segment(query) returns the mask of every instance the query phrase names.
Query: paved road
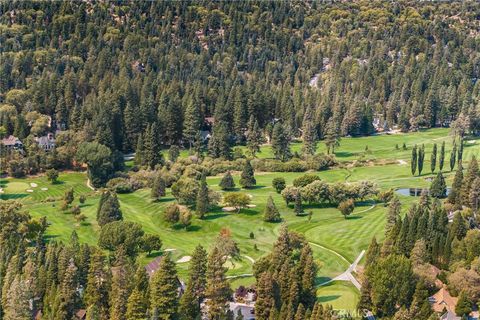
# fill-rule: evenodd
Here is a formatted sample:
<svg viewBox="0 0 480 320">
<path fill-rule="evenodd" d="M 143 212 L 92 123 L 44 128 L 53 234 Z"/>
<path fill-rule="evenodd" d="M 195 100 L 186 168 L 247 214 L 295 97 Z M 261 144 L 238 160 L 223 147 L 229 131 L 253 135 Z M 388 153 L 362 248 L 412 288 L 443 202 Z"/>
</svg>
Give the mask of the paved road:
<svg viewBox="0 0 480 320">
<path fill-rule="evenodd" d="M 365 253 L 365 250 L 362 250 L 362 251 L 356 259 L 348 268 L 345 272 L 334 278 L 330 280 L 319 285 L 319 286 L 323 286 L 330 283 L 334 281 L 349 281 L 359 290 L 361 289 L 361 285 L 358 281 L 352 274 L 352 272 L 356 272 L 356 268 L 358 264 L 363 257 Z"/>
</svg>

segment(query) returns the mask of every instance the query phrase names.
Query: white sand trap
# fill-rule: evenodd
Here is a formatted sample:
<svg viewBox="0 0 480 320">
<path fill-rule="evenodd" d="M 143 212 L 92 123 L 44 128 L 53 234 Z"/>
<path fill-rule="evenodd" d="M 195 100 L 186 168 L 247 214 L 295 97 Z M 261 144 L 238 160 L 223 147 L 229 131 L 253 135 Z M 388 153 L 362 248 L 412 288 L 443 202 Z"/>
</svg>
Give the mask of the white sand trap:
<svg viewBox="0 0 480 320">
<path fill-rule="evenodd" d="M 26 192 L 33 193 L 31 192 L 35 192 L 31 189 L 27 189 Z"/>
<path fill-rule="evenodd" d="M 227 212 L 231 212 L 236 211 L 238 210 L 234 207 L 224 207 L 223 206 L 222 211 Z"/>
<path fill-rule="evenodd" d="M 476 142 L 476 140 L 470 140 L 466 142 L 469 144 L 475 144 Z"/>
<path fill-rule="evenodd" d="M 177 249 L 170 248 L 166 249 L 163 251 L 168 252 L 177 251 L 175 250 Z"/>
<path fill-rule="evenodd" d="M 254 198 L 253 197 L 253 195 L 249 194 L 247 194 L 250 199 Z"/>
<path fill-rule="evenodd" d="M 178 260 L 177 259 L 177 263 L 183 263 L 188 262 L 190 261 L 192 257 L 190 256 L 184 256 Z"/>
<path fill-rule="evenodd" d="M 404 160 L 398 160 L 398 163 L 401 165 L 407 165 L 408 163 Z"/>
<path fill-rule="evenodd" d="M 0 188 L 0 193 L 4 193 L 4 192 L 3 188 Z"/>
<path fill-rule="evenodd" d="M 31 184 L 30 182 L 30 186 L 33 188 L 38 187 L 38 185 L 37 184 L 32 182 Z"/>
<path fill-rule="evenodd" d="M 258 206 L 254 204 L 250 204 L 245 207 L 252 208 L 254 208 Z"/>
<path fill-rule="evenodd" d="M 47 191 L 49 189 L 45 187 L 44 187 L 40 189 L 43 191 Z"/>
</svg>

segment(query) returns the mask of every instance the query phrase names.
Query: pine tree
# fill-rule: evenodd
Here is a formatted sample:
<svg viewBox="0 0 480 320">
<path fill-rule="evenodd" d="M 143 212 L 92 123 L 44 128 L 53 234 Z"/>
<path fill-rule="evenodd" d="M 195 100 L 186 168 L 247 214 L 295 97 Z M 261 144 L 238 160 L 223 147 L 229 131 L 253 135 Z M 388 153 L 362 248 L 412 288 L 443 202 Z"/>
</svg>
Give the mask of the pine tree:
<svg viewBox="0 0 480 320">
<path fill-rule="evenodd" d="M 102 194 L 97 211 L 97 221 L 100 226 L 102 226 L 110 222 L 122 220 L 123 218 L 119 203 L 117 197 L 115 193 L 109 190 L 105 190 Z"/>
<path fill-rule="evenodd" d="M 158 270 L 153 275 L 150 286 L 150 307 L 152 314 L 156 309 L 161 319 L 175 319 L 177 315 L 178 301 L 178 281 L 175 263 L 168 254 L 162 257 Z"/>
<path fill-rule="evenodd" d="M 401 204 L 399 198 L 396 196 L 394 196 L 391 201 L 388 208 L 387 216 L 387 220 L 385 228 L 385 232 L 386 236 L 390 232 L 397 221 L 400 215 Z"/>
<path fill-rule="evenodd" d="M 431 173 L 434 173 L 436 168 L 437 156 L 437 145 L 436 142 L 433 146 L 433 149 L 431 155 L 430 163 L 431 169 Z"/>
<path fill-rule="evenodd" d="M 235 188 L 235 183 L 230 171 L 227 171 L 220 182 L 219 185 L 222 190 L 231 190 Z"/>
<path fill-rule="evenodd" d="M 134 288 L 128 299 L 127 306 L 126 315 L 125 313 L 126 320 L 143 320 L 147 319 L 147 307 L 145 303 L 145 299 L 143 294 L 138 288 Z"/>
<path fill-rule="evenodd" d="M 135 151 L 136 152 L 135 157 L 135 164 L 140 165 L 144 165 L 145 163 L 145 153 L 144 146 L 143 133 L 140 133 L 138 136 Z"/>
<path fill-rule="evenodd" d="M 478 213 L 480 206 L 480 177 L 477 177 L 473 182 L 469 197 L 469 204 L 475 214 Z"/>
<path fill-rule="evenodd" d="M 241 86 L 237 86 L 232 90 L 231 95 L 233 95 L 232 99 L 228 99 L 234 101 L 229 101 L 233 106 L 233 127 L 237 143 L 242 144 L 244 141 L 244 130 L 246 126 L 246 109 L 244 105 L 244 100 L 242 96 Z M 253 115 L 252 115 L 248 124 L 248 131 L 252 128 L 250 125 L 254 126 L 251 122 Z M 247 133 L 247 140 L 248 142 L 248 137 L 249 131 Z"/>
<path fill-rule="evenodd" d="M 463 168 L 461 163 L 460 163 L 456 171 L 452 185 L 450 192 L 448 196 L 448 202 L 452 204 L 456 204 L 458 208 L 461 204 L 461 194 L 463 183 Z"/>
<path fill-rule="evenodd" d="M 227 124 L 220 121 L 215 123 L 213 130 L 212 136 L 209 141 L 208 146 L 209 152 L 212 157 L 217 158 L 221 157 L 227 160 L 232 159 L 232 151 L 230 143 L 230 137 L 228 128 Z"/>
<path fill-rule="evenodd" d="M 439 170 L 442 171 L 444 166 L 445 152 L 445 141 L 443 141 L 441 147 L 439 161 Z"/>
<path fill-rule="evenodd" d="M 277 122 L 274 126 L 272 137 L 271 145 L 273 153 L 276 159 L 283 161 L 289 160 L 292 156 L 290 148 L 290 139 L 288 135 L 285 131 L 284 127 L 281 122 Z"/>
<path fill-rule="evenodd" d="M 3 319 L 8 320 L 28 320 L 32 319 L 32 317 L 29 302 L 33 297 L 33 293 L 30 291 L 28 283 L 23 279 L 22 279 L 21 275 L 17 274 L 11 284 L 9 288 L 8 293 L 5 298 L 6 300 L 5 306 L 4 315 Z"/>
<path fill-rule="evenodd" d="M 258 320 L 268 320 L 273 312 L 272 312 L 275 307 L 274 290 L 274 284 L 270 272 L 263 272 L 257 279 L 257 298 L 255 306 L 255 314 Z"/>
<path fill-rule="evenodd" d="M 201 219 L 204 217 L 208 210 L 209 205 L 208 192 L 208 186 L 206 180 L 205 174 L 202 174 L 196 199 L 195 214 Z"/>
<path fill-rule="evenodd" d="M 298 307 L 295 315 L 294 320 L 304 320 L 305 318 L 305 307 L 300 303 Z"/>
<path fill-rule="evenodd" d="M 226 268 L 223 266 L 225 259 L 219 251 L 217 247 L 214 247 L 208 258 L 207 273 L 207 284 L 205 293 L 205 297 L 207 298 L 208 315 L 209 319 L 218 320 L 223 319 L 227 311 L 227 303 L 229 300 L 232 292 L 231 291 L 230 286 L 225 276 Z"/>
<path fill-rule="evenodd" d="M 200 110 L 197 102 L 192 99 L 190 99 L 184 114 L 185 114 L 185 118 L 183 124 L 183 136 L 184 140 L 188 142 L 190 149 L 193 145 L 194 144 L 197 132 L 200 130 L 201 123 L 200 114 Z"/>
<path fill-rule="evenodd" d="M 151 197 L 156 201 L 157 201 L 162 197 L 166 195 L 166 182 L 161 173 L 157 173 L 154 180 L 151 191 Z"/>
<path fill-rule="evenodd" d="M 450 171 L 453 171 L 454 168 L 456 163 L 456 156 L 457 148 L 455 143 L 451 152 L 450 159 Z"/>
<path fill-rule="evenodd" d="M 316 290 L 315 281 L 317 273 L 317 266 L 314 261 L 313 254 L 311 247 L 307 244 L 305 244 L 301 251 L 300 258 L 299 267 L 303 268 L 300 279 L 301 289 L 299 300 L 306 308 L 312 308 L 316 300 Z"/>
<path fill-rule="evenodd" d="M 275 204 L 271 195 L 270 195 L 267 201 L 267 203 L 264 212 L 264 221 L 271 222 L 277 222 L 281 221 L 281 217 L 279 212 L 275 205 Z"/>
<path fill-rule="evenodd" d="M 444 198 L 446 195 L 446 184 L 445 180 L 441 171 L 440 171 L 434 179 L 431 184 L 430 189 L 430 194 L 432 197 L 439 198 Z"/>
<path fill-rule="evenodd" d="M 423 171 L 424 162 L 425 152 L 425 148 L 423 144 L 419 149 L 418 152 L 418 173 L 420 177 L 422 171 Z"/>
<path fill-rule="evenodd" d="M 303 121 L 302 135 L 303 141 L 302 152 L 308 155 L 312 155 L 316 152 L 317 142 L 317 134 L 315 126 L 313 122 L 313 111 L 311 106 L 307 106 L 304 116 Z"/>
<path fill-rule="evenodd" d="M 415 145 L 412 150 L 411 161 L 411 171 L 412 175 L 415 175 L 417 164 L 417 146 Z"/>
<path fill-rule="evenodd" d="M 244 188 L 251 188 L 256 185 L 256 180 L 254 176 L 254 170 L 249 160 L 247 160 L 242 171 L 239 183 Z"/>
<path fill-rule="evenodd" d="M 260 152 L 260 147 L 263 141 L 262 134 L 257 120 L 252 115 L 250 118 L 248 125 L 247 136 L 247 148 L 251 157 L 255 158 L 257 153 Z"/>
<path fill-rule="evenodd" d="M 475 157 L 472 157 L 467 170 L 465 176 L 463 180 L 461 192 L 461 204 L 465 204 L 466 205 L 470 203 L 470 194 L 472 190 L 472 187 L 473 183 L 477 177 L 480 177 L 480 172 L 479 168 L 478 163 Z"/>
<path fill-rule="evenodd" d="M 65 272 L 61 285 L 60 290 L 60 299 L 61 303 L 59 307 L 59 311 L 64 317 L 69 319 L 73 317 L 75 311 L 79 301 L 78 291 L 77 290 L 79 285 L 78 282 L 78 269 L 75 265 L 72 258 L 68 267 Z"/>
<path fill-rule="evenodd" d="M 455 308 L 455 313 L 463 317 L 464 316 L 468 316 L 468 315 L 472 310 L 472 303 L 470 299 L 465 291 L 462 291 L 459 296 L 458 301 Z"/>
<path fill-rule="evenodd" d="M 155 122 L 147 126 L 146 130 L 143 136 L 144 146 L 143 156 L 145 165 L 147 165 L 150 169 L 154 169 L 157 164 L 161 164 L 163 161 L 163 156 L 161 152 L 161 142 L 160 129 L 158 124 Z"/>
<path fill-rule="evenodd" d="M 109 270 L 106 266 L 105 257 L 101 251 L 97 250 L 93 253 L 92 253 L 87 280 L 87 284 L 83 298 L 86 306 L 90 313 L 89 318 L 94 319 L 94 315 L 98 315 L 99 319 L 105 319 L 109 317 L 108 293 L 109 289 L 110 273 L 106 271 Z"/>
<path fill-rule="evenodd" d="M 457 164 L 458 164 L 462 163 L 463 159 L 463 151 L 464 147 L 463 138 L 460 138 L 459 143 L 458 153 L 457 160 Z"/>
<path fill-rule="evenodd" d="M 132 290 L 131 278 L 132 274 L 131 269 L 124 251 L 121 247 L 116 253 L 116 266 L 112 270 L 112 280 L 111 289 L 109 294 L 110 302 L 110 320 L 126 320 L 126 316 L 129 296 Z"/>
</svg>

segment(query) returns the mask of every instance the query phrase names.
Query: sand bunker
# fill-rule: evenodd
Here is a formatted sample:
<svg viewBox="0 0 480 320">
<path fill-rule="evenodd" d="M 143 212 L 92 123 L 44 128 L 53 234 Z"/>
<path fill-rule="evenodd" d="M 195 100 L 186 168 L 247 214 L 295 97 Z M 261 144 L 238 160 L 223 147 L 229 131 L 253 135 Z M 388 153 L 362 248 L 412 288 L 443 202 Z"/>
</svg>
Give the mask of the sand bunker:
<svg viewBox="0 0 480 320">
<path fill-rule="evenodd" d="M 175 250 L 177 249 L 170 248 L 166 249 L 163 251 L 168 252 L 177 251 Z"/>
<path fill-rule="evenodd" d="M 33 193 L 31 192 L 35 192 L 31 189 L 27 189 L 26 192 Z"/>
<path fill-rule="evenodd" d="M 250 204 L 245 207 L 252 208 L 254 208 L 258 206 L 254 204 Z"/>
<path fill-rule="evenodd" d="M 47 191 L 49 189 L 44 187 L 40 189 L 43 191 Z"/>
<path fill-rule="evenodd" d="M 30 186 L 34 188 L 38 186 L 37 184 L 32 182 L 31 184 L 30 182 Z"/>
<path fill-rule="evenodd" d="M 234 207 L 224 207 L 223 206 L 222 211 L 227 212 L 231 212 L 236 211 L 238 210 Z"/>
<path fill-rule="evenodd" d="M 190 261 L 192 257 L 190 256 L 184 256 L 178 260 L 177 259 L 177 263 L 183 263 L 188 262 Z"/>
</svg>

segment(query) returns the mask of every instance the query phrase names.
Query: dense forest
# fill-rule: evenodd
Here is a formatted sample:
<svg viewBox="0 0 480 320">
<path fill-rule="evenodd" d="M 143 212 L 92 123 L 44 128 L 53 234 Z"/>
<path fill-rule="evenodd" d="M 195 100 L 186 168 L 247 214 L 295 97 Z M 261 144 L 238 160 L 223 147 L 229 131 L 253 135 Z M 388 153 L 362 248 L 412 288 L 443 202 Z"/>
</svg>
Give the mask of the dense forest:
<svg viewBox="0 0 480 320">
<path fill-rule="evenodd" d="M 59 129 L 64 131 L 57 141 L 59 155 L 55 165 L 70 165 L 78 142 L 94 140 L 114 151 L 130 152 L 175 146 L 201 149 L 206 142 L 204 132 L 212 133 L 208 145 L 209 155 L 232 158 L 231 146 L 250 142 L 253 146 L 279 136 L 283 139 L 303 138 L 311 147 L 320 138 L 332 146 L 342 136 L 370 135 L 377 129 L 416 130 L 421 127 L 447 126 L 461 114 L 468 117 L 467 130 L 478 131 L 480 126 L 478 106 L 479 46 L 477 38 L 479 5 L 475 3 L 353 2 L 326 4 L 319 2 L 282 1 L 214 2 L 205 1 L 139 2 L 28 2 L 0 3 L 0 99 L 0 120 L 6 136 L 13 134 L 35 153 L 31 139 Z M 162 160 L 154 157 L 140 162 L 153 165 Z M 306 147 L 306 153 L 316 148 Z"/>
<path fill-rule="evenodd" d="M 244 319 L 227 310 L 232 294 L 224 265 L 227 256 L 238 254 L 238 248 L 226 229 L 220 233 L 213 248 L 198 246 L 192 254 L 187 282 L 180 283 L 174 261 L 165 253 L 152 276 L 138 260 L 138 254 L 162 249 L 162 240 L 156 235 L 147 233 L 136 223 L 124 221 L 116 194 L 151 186 L 153 200 L 161 199 L 169 188 L 177 203 L 167 206 L 164 219 L 189 226 L 193 209 L 200 220 L 221 197 L 207 187 L 206 176 L 226 173 L 220 184 L 222 190 L 235 189 L 230 170 L 242 171 L 240 183 L 245 190 L 256 185 L 254 170 L 275 172 L 321 170 L 338 164 L 334 155 L 316 153 L 319 141 L 333 154 L 342 137 L 371 135 L 378 132 L 417 131 L 424 128 L 452 127 L 463 151 L 463 135 L 480 133 L 480 40 L 480 4 L 475 2 L 355 1 L 349 2 L 295 1 L 7 1 L 0 5 L 0 171 L 16 178 L 45 171 L 53 184 L 60 170 L 86 168 L 93 187 L 102 188 L 97 216 L 100 234 L 97 247 L 80 242 L 75 231 L 67 244 L 48 239 L 46 218 L 35 219 L 16 201 L 0 201 L 0 319 L 103 319 L 126 320 L 159 319 Z M 388 206 L 385 240 L 379 244 L 374 237 L 366 255 L 359 311 L 369 310 L 384 319 L 436 319 L 427 300 L 440 279 L 459 300 L 457 314 L 467 316 L 480 298 L 480 233 L 478 227 L 480 172 L 475 158 L 464 171 L 459 153 L 453 186 L 444 204 L 438 198 L 446 197 L 446 186 L 441 171 L 433 181 L 430 196 L 425 193 L 405 216 L 392 190 L 380 192 L 372 183 L 327 183 L 307 174 L 288 187 L 282 178 L 272 184 L 298 214 L 303 213 L 302 202 L 335 204 L 346 218 L 354 209 L 354 201 L 371 197 Z M 282 226 L 272 252 L 254 263 L 257 319 L 328 320 L 337 317 L 330 307 L 316 301 L 317 268 L 309 242 L 302 235 Z M 62 209 L 82 218 L 71 189 L 62 197 Z M 243 193 L 231 193 L 223 200 L 239 210 L 251 201 Z M 282 220 L 270 195 L 264 221 L 275 223 Z M 274 159 L 254 159 L 263 143 L 270 143 Z M 291 152 L 290 145 L 293 140 L 302 140 L 302 152 Z M 124 160 L 130 156 L 135 160 L 131 172 L 124 172 Z M 417 171 L 417 145 L 412 154 L 412 175 Z M 422 174 L 425 147 L 419 151 Z M 246 145 L 248 159 L 237 149 Z M 184 149 L 191 157 L 179 157 Z M 445 151 L 442 145 L 440 170 Z"/>
</svg>

